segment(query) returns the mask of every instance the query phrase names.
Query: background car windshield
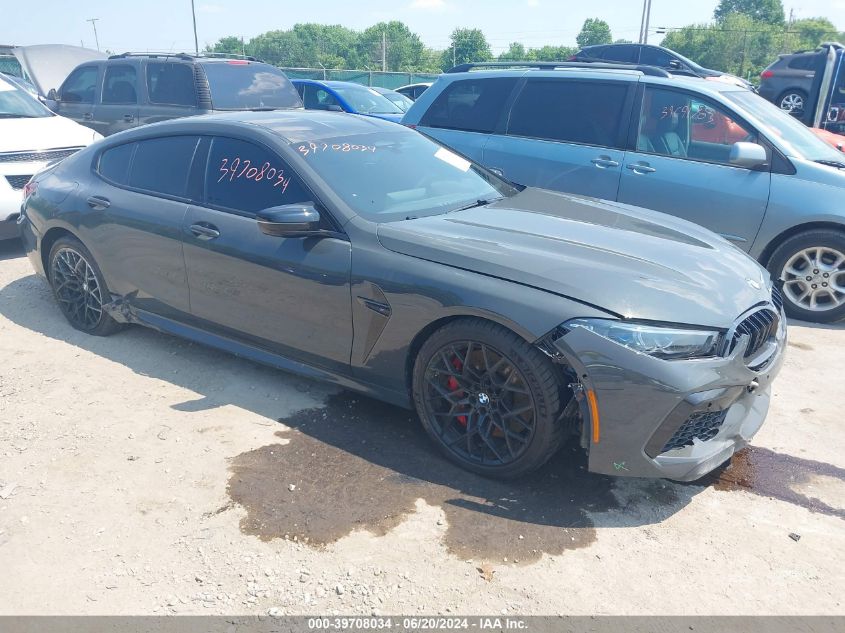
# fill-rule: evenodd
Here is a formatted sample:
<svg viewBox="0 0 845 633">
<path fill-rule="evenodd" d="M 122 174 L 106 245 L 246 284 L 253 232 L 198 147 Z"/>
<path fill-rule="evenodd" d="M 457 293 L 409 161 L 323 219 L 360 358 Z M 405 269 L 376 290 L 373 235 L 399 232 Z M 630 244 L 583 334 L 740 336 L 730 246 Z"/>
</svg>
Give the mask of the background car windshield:
<svg viewBox="0 0 845 633">
<path fill-rule="evenodd" d="M 52 112 L 35 99 L 10 83 L 0 79 L 0 118 L 36 118 L 53 116 Z"/>
<path fill-rule="evenodd" d="M 367 219 L 379 222 L 446 213 L 477 203 L 514 195 L 517 190 L 492 174 L 422 135 L 400 128 L 397 132 L 365 134 L 292 143 L 291 147 L 354 211 Z"/>
<path fill-rule="evenodd" d="M 236 62 L 209 63 L 203 65 L 208 79 L 213 107 L 218 110 L 240 110 L 262 108 L 287 108 L 302 107 L 302 103 L 297 91 L 282 72 L 266 64 L 244 63 Z"/>
<path fill-rule="evenodd" d="M 843 154 L 828 145 L 814 134 L 802 123 L 770 102 L 747 90 L 722 92 L 725 97 L 749 111 L 758 119 L 760 129 L 774 141 L 779 143 L 788 155 L 797 157 L 812 161 L 818 161 L 822 160 L 843 163 Z"/>
<path fill-rule="evenodd" d="M 382 114 L 386 113 L 397 114 L 401 114 L 404 112 L 384 96 L 374 92 L 365 87 L 349 86 L 332 86 L 333 89 L 345 100 L 351 105 L 356 112 L 368 114 Z"/>
</svg>

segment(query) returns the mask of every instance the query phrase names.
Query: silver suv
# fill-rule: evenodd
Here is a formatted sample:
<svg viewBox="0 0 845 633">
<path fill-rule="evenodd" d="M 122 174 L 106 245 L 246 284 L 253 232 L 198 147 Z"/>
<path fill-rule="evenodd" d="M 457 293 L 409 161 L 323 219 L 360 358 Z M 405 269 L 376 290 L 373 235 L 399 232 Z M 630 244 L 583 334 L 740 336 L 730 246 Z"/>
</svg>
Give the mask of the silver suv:
<svg viewBox="0 0 845 633">
<path fill-rule="evenodd" d="M 229 56 L 139 53 L 123 53 L 104 60 L 95 60 L 78 65 L 67 77 L 58 90 L 51 90 L 46 104 L 55 112 L 92 128 L 105 136 L 140 125 L 169 119 L 221 111 L 263 110 L 301 108 L 301 99 L 286 75 L 277 68 L 249 57 L 237 58 Z"/>
<path fill-rule="evenodd" d="M 775 278 L 782 280 L 787 314 L 804 320 L 830 322 L 845 318 L 845 156 L 820 140 L 794 118 L 752 92 L 736 86 L 695 78 L 672 77 L 657 67 L 642 67 L 556 63 L 528 64 L 521 68 L 465 69 L 444 74 L 412 106 L 402 120 L 516 183 L 602 198 L 656 210 L 697 222 L 723 236 L 764 264 Z"/>
</svg>

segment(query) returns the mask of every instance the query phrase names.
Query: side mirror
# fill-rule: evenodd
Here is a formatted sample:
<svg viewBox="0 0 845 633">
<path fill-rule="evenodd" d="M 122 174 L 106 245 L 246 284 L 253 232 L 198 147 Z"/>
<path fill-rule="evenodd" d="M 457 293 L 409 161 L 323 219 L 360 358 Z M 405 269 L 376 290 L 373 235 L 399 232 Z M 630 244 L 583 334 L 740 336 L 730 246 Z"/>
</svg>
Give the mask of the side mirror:
<svg viewBox="0 0 845 633">
<path fill-rule="evenodd" d="M 336 112 L 343 112 L 343 108 L 339 105 L 335 104 L 331 104 L 326 107 L 326 110 Z"/>
<path fill-rule="evenodd" d="M 673 59 L 671 59 L 668 64 L 668 68 L 674 70 L 678 70 L 682 68 L 682 65 L 679 60 Z"/>
<path fill-rule="evenodd" d="M 305 203 L 285 205 L 265 209 L 257 213 L 256 218 L 260 231 L 267 235 L 279 237 L 303 237 L 318 233 L 320 229 L 320 216 L 313 203 L 307 202 Z"/>
<path fill-rule="evenodd" d="M 55 88 L 51 88 L 48 92 L 46 97 L 48 100 L 55 101 L 60 101 L 59 96 L 56 89 Z"/>
<path fill-rule="evenodd" d="M 767 156 L 765 148 L 759 144 L 747 142 L 736 142 L 731 146 L 729 160 L 730 164 L 751 169 L 765 165 L 767 162 Z"/>
</svg>

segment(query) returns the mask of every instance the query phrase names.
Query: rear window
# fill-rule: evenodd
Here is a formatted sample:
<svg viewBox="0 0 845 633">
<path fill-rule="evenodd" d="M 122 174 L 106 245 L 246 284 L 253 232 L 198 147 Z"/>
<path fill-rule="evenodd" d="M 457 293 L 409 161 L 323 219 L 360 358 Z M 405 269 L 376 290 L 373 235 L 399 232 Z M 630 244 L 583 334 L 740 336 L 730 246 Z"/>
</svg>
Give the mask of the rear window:
<svg viewBox="0 0 845 633">
<path fill-rule="evenodd" d="M 123 185 L 128 185 L 129 168 L 136 143 L 130 143 L 111 148 L 102 153 L 99 159 L 97 171 L 104 178 L 116 184 Z"/>
<path fill-rule="evenodd" d="M 797 56 L 789 60 L 788 65 L 789 69 L 804 70 L 814 70 L 815 64 L 815 55 L 805 55 L 803 56 Z"/>
<path fill-rule="evenodd" d="M 603 52 L 601 56 L 604 60 L 628 63 L 632 63 L 637 61 L 637 48 L 633 45 L 620 45 L 616 46 L 608 46 Z"/>
<path fill-rule="evenodd" d="M 620 132 L 628 87 L 624 82 L 594 82 L 551 80 L 530 80 L 518 97 L 511 112 L 507 133 L 511 135 L 608 147 L 620 147 Z"/>
<path fill-rule="evenodd" d="M 146 65 L 146 80 L 150 103 L 165 105 L 196 106 L 197 100 L 192 66 L 184 63 L 162 62 L 151 62 Z"/>
<path fill-rule="evenodd" d="M 515 78 L 488 78 L 456 81 L 448 85 L 434 101 L 420 121 L 421 126 L 462 130 L 475 132 L 490 133 L 494 131 L 503 111 L 505 104 L 517 81 Z"/>
<path fill-rule="evenodd" d="M 139 141 L 131 165 L 128 184 L 132 187 L 171 196 L 184 197 L 186 194 L 188 173 L 199 138 L 192 136 L 173 136 Z"/>
<path fill-rule="evenodd" d="M 302 107 L 302 102 L 296 90 L 283 72 L 267 64 L 249 62 L 234 61 L 228 62 L 204 63 L 203 68 L 208 78 L 213 108 L 217 110 L 228 110 L 294 108 Z"/>
</svg>

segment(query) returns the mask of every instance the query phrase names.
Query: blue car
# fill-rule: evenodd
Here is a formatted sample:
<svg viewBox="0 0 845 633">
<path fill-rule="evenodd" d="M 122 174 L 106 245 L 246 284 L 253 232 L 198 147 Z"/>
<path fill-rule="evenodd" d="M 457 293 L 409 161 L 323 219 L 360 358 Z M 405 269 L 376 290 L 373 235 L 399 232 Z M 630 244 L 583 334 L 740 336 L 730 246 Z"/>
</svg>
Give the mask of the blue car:
<svg viewBox="0 0 845 633">
<path fill-rule="evenodd" d="M 318 110 L 339 111 L 375 117 L 399 123 L 404 113 L 402 109 L 381 94 L 370 88 L 357 83 L 338 81 L 324 81 L 293 79 L 292 81 L 304 103 L 305 108 L 311 110 Z"/>
</svg>

